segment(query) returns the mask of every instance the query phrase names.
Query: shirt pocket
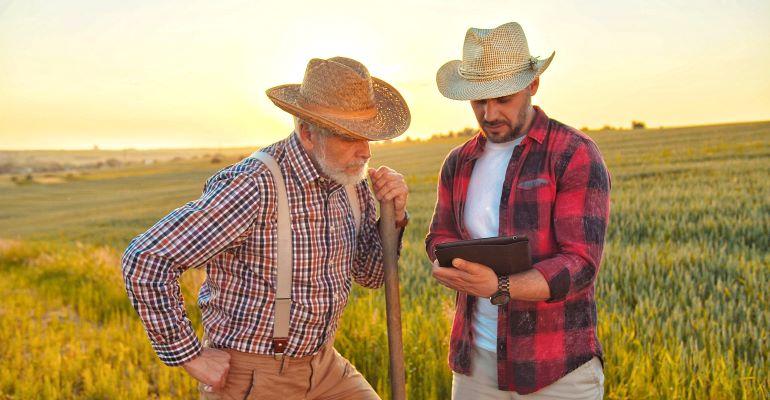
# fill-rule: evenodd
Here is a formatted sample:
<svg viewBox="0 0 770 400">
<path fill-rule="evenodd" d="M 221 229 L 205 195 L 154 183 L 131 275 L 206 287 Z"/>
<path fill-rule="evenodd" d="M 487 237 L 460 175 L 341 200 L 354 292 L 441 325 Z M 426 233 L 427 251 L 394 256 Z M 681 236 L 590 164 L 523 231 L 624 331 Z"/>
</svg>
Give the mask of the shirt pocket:
<svg viewBox="0 0 770 400">
<path fill-rule="evenodd" d="M 517 189 L 526 190 L 531 190 L 539 188 L 545 186 L 550 185 L 550 180 L 545 178 L 537 178 L 521 181 L 517 185 Z"/>
<path fill-rule="evenodd" d="M 555 197 L 555 185 L 549 176 L 542 175 L 521 176 L 516 184 L 512 201 L 513 226 L 515 234 L 523 234 L 530 236 L 530 240 L 536 240 L 536 236 L 547 234 L 542 229 L 547 229 L 551 225 L 549 221 L 552 215 L 552 208 Z M 534 250 L 536 247 L 536 243 L 531 243 Z"/>
<path fill-rule="evenodd" d="M 549 176 L 536 176 L 534 177 L 521 177 L 518 181 L 515 188 L 516 197 L 517 201 L 536 202 L 540 203 L 544 202 L 553 201 L 555 197 L 555 184 Z"/>
</svg>

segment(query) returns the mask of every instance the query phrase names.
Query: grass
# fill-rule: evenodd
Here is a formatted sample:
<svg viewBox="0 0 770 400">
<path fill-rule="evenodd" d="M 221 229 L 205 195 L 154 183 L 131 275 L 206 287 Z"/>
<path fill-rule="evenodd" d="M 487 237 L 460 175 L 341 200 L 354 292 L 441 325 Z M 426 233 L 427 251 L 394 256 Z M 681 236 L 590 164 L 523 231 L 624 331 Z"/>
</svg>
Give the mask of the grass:
<svg viewBox="0 0 770 400">
<path fill-rule="evenodd" d="M 596 284 L 599 315 L 599 335 L 606 352 L 607 399 L 749 399 L 770 397 L 769 349 L 770 295 L 765 287 L 770 278 L 770 122 L 671 129 L 594 133 L 612 175 L 612 210 L 603 264 Z M 0 398 L 195 398 L 195 383 L 182 370 L 163 366 L 155 356 L 123 290 L 118 258 L 128 241 L 173 208 L 197 197 L 206 178 L 223 165 L 213 165 L 206 159 L 101 172 L 56 185 L 3 186 L 0 190 L 0 251 L 0 381 Z M 445 155 L 461 139 L 440 139 L 425 143 L 396 143 L 375 147 L 373 165 L 387 164 L 406 174 L 410 187 L 410 221 L 401 258 L 402 309 L 409 398 L 416 399 L 449 399 L 452 378 L 445 361 L 453 306 L 453 293 L 432 281 L 422 244 L 435 200 L 436 173 Z M 383 397 L 389 397 L 387 347 L 383 292 L 356 288 L 338 331 L 337 348 L 359 368 Z M 194 326 L 201 326 L 194 299 L 204 273 L 196 269 L 183 274 L 183 291 Z"/>
</svg>

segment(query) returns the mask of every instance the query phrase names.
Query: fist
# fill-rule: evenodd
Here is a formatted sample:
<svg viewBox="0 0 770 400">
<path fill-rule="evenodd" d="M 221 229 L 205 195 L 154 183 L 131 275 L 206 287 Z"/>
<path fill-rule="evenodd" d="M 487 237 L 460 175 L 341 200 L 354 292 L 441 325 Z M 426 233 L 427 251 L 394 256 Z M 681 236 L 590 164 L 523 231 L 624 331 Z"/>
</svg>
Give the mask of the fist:
<svg viewBox="0 0 770 400">
<path fill-rule="evenodd" d="M 368 171 L 372 184 L 373 191 L 378 201 L 393 201 L 394 203 L 396 221 L 403 221 L 406 217 L 406 206 L 408 194 L 408 188 L 403 175 L 386 166 L 381 166 L 377 169 L 371 168 Z"/>
<path fill-rule="evenodd" d="M 200 382 L 211 387 L 214 391 L 224 389 L 230 365 L 230 355 L 224 351 L 211 348 L 204 348 L 202 353 L 197 357 L 183 364 L 182 366 L 188 374 Z"/>
</svg>

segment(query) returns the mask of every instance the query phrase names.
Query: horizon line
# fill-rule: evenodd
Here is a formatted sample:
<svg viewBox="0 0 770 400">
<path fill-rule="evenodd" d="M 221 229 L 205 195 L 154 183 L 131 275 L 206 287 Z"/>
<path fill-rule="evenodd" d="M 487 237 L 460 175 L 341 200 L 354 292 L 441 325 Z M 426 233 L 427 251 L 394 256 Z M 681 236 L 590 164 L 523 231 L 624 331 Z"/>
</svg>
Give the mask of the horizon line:
<svg viewBox="0 0 770 400">
<path fill-rule="evenodd" d="M 88 147 L 67 149 L 59 148 L 30 148 L 16 149 L 0 147 L 0 152 L 23 152 L 46 151 L 72 152 L 91 151 L 157 151 L 180 150 L 228 150 L 252 148 L 261 148 L 270 144 L 255 144 L 254 145 L 232 146 L 190 147 L 129 147 L 117 148 L 107 147 L 103 148 L 99 145 L 95 145 Z M 650 126 L 643 129 L 633 129 L 626 127 L 615 127 L 608 124 L 598 129 L 588 129 L 587 132 L 598 132 L 605 131 L 604 127 L 609 126 L 614 130 L 621 131 L 675 129 L 713 126 L 734 125 L 764 123 L 770 123 L 770 119 L 762 120 L 738 121 L 682 125 L 662 126 Z M 460 132 L 467 129 L 478 129 L 470 127 L 466 127 L 456 130 L 452 130 L 441 133 L 434 133 L 424 138 L 414 138 L 410 136 L 405 136 L 387 141 L 381 141 L 373 142 L 373 144 L 381 144 L 404 141 L 408 139 L 412 141 L 426 141 L 438 135 L 447 134 L 451 132 Z"/>
</svg>

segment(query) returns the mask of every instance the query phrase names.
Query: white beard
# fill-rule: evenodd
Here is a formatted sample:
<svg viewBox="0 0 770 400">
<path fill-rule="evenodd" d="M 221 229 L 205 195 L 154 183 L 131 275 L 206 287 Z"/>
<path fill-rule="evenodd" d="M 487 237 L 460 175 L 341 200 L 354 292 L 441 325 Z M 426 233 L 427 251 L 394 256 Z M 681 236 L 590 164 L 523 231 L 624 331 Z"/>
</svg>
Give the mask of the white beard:
<svg viewBox="0 0 770 400">
<path fill-rule="evenodd" d="M 368 160 L 364 162 L 353 162 L 341 167 L 332 165 L 326 158 L 325 151 L 325 144 L 315 147 L 311 152 L 319 166 L 321 173 L 339 184 L 344 186 L 357 184 L 360 181 L 365 179 L 368 168 Z M 351 174 L 346 172 L 347 167 L 352 167 L 355 166 L 360 168 L 355 173 Z"/>
</svg>

